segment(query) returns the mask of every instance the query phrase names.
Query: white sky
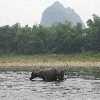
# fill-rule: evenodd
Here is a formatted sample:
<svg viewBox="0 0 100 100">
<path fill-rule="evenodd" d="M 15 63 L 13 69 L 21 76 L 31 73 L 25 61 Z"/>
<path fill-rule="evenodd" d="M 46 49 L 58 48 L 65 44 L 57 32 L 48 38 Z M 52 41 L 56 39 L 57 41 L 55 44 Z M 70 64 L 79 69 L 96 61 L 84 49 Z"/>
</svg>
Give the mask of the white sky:
<svg viewBox="0 0 100 100">
<path fill-rule="evenodd" d="M 100 16 L 100 0 L 0 0 L 0 26 L 7 25 L 7 24 L 11 25 L 16 23 L 17 22 L 21 23 L 22 25 L 29 24 L 29 25 L 38 24 L 40 21 L 42 12 L 49 6 L 52 4 L 56 1 L 60 1 L 64 6 L 65 8 L 70 7 L 76 11 L 81 17 L 84 22 L 86 22 L 87 19 L 91 18 L 94 13 Z"/>
</svg>

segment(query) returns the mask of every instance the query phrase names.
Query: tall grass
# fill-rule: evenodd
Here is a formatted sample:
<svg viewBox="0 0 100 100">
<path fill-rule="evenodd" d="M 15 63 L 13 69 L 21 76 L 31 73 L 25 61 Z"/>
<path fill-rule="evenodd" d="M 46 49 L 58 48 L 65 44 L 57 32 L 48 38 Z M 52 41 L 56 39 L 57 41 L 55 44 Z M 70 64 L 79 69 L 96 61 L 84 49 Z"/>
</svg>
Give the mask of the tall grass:
<svg viewBox="0 0 100 100">
<path fill-rule="evenodd" d="M 73 67 L 100 67 L 100 53 L 86 52 L 88 53 L 72 54 L 43 54 L 35 55 L 37 54 L 33 55 L 18 55 L 12 54 L 6 55 L 8 54 L 4 55 L 5 54 L 0 55 L 0 68 L 5 69 L 9 68 L 12 69 L 29 69 L 38 68 L 59 67 L 65 67 L 63 68 L 68 67 L 66 68 Z"/>
</svg>

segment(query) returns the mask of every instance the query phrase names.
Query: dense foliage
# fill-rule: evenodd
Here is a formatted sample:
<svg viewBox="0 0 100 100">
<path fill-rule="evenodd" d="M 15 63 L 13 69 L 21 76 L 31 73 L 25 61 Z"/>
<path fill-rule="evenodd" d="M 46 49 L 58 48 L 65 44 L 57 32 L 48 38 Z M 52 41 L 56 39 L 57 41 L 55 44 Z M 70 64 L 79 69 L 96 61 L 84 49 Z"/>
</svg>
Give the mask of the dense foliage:
<svg viewBox="0 0 100 100">
<path fill-rule="evenodd" d="M 81 24 L 77 24 L 77 26 L 73 26 L 69 23 L 62 24 L 60 23 L 51 27 L 44 27 L 40 25 L 35 25 L 32 27 L 30 27 L 27 25 L 23 27 L 18 23 L 12 26 L 7 25 L 5 26 L 0 27 L 0 53 L 8 53 L 25 54 L 31 54 L 38 53 L 36 54 L 43 53 L 74 53 L 90 51 L 100 51 L 100 17 L 94 15 L 92 21 L 90 18 L 87 22 L 87 28 L 83 28 Z"/>
</svg>

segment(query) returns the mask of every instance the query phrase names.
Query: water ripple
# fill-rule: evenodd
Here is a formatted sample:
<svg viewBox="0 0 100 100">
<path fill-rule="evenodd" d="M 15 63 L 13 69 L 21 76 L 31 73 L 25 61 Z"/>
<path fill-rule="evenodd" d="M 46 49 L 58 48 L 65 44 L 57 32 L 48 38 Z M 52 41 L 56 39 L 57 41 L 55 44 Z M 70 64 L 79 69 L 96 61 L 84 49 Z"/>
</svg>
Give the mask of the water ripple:
<svg viewBox="0 0 100 100">
<path fill-rule="evenodd" d="M 29 79 L 30 75 L 30 72 L 17 72 L 10 71 L 6 72 L 0 72 L 0 100 L 34 100 L 32 99 L 37 100 L 100 100 L 100 80 L 93 80 L 89 79 L 89 80 L 81 78 L 69 78 L 65 80 L 62 82 L 45 82 L 38 78 L 37 77 L 34 81 L 30 81 Z"/>
</svg>

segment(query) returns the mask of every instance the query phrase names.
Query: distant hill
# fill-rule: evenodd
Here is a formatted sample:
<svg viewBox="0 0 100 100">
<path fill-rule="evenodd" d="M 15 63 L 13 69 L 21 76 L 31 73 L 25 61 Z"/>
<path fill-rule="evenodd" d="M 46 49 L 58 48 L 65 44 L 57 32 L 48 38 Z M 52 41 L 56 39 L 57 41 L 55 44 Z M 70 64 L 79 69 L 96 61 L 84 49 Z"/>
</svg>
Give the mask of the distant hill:
<svg viewBox="0 0 100 100">
<path fill-rule="evenodd" d="M 66 8 L 59 2 L 58 1 L 56 2 L 45 10 L 43 13 L 40 24 L 46 26 L 51 26 L 53 24 L 60 23 L 58 22 L 63 23 L 66 21 L 67 21 L 73 24 L 74 25 L 76 25 L 78 23 L 83 23 L 79 15 L 72 9 L 70 7 Z"/>
</svg>

